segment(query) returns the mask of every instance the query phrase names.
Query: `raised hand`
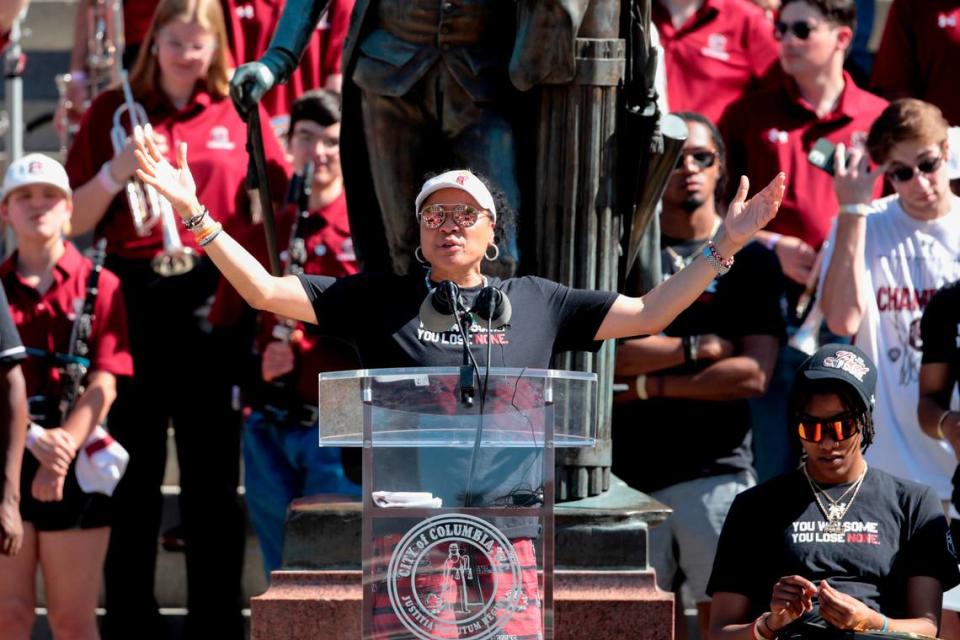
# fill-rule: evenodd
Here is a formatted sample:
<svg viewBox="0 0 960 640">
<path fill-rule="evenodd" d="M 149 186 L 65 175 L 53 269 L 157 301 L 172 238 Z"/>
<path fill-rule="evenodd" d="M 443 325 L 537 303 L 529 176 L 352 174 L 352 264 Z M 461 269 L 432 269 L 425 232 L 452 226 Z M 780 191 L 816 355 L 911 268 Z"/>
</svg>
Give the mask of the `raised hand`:
<svg viewBox="0 0 960 640">
<path fill-rule="evenodd" d="M 199 211 L 200 207 L 196 194 L 196 186 L 187 163 L 187 144 L 182 141 L 177 147 L 177 168 L 173 167 L 164 157 L 154 141 L 138 134 L 136 156 L 139 166 L 136 174 L 143 182 L 152 186 L 171 203 L 174 209 L 182 218 L 187 219 Z"/>
<path fill-rule="evenodd" d="M 741 176 L 740 183 L 737 193 L 730 205 L 723 226 L 726 238 L 738 249 L 750 241 L 756 232 L 764 228 L 776 215 L 783 198 L 786 181 L 786 173 L 780 172 L 767 186 L 747 202 L 746 197 L 749 190 L 749 179 L 745 176 Z"/>
<path fill-rule="evenodd" d="M 841 143 L 836 146 L 834 158 L 835 173 L 834 178 L 834 189 L 840 205 L 867 204 L 873 200 L 874 189 L 877 178 L 886 170 L 886 165 L 882 165 L 870 170 L 868 166 L 868 157 L 863 147 L 855 146 L 850 149 L 848 156 L 845 144 Z"/>
</svg>

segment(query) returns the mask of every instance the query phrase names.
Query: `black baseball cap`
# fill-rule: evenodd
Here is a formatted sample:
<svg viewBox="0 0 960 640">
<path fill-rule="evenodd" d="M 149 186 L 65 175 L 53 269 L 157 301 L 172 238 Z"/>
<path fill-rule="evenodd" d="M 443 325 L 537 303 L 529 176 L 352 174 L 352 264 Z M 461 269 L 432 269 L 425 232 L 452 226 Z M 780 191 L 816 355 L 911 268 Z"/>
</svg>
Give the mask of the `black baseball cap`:
<svg viewBox="0 0 960 640">
<path fill-rule="evenodd" d="M 828 380 L 835 380 L 843 382 L 854 388 L 863 401 L 868 410 L 872 412 L 875 404 L 875 392 L 877 377 L 876 365 L 862 350 L 852 345 L 832 343 L 822 346 L 811 356 L 803 362 L 797 371 L 793 386 L 793 393 L 803 389 L 805 385 L 811 381 Z"/>
</svg>

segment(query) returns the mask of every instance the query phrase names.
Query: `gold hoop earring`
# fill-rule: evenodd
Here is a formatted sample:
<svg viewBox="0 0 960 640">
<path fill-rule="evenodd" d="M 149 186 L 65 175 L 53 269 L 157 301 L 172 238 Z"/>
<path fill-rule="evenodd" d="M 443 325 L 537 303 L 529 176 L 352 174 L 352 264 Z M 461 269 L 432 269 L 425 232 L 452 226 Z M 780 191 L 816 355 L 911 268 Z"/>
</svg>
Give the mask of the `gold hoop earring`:
<svg viewBox="0 0 960 640">
<path fill-rule="evenodd" d="M 497 260 L 499 256 L 500 250 L 499 252 L 499 247 L 495 244 L 490 244 L 484 254 L 485 259 L 492 262 Z M 489 255 L 490 246 L 493 248 L 493 256 Z"/>
<path fill-rule="evenodd" d="M 425 265 L 430 264 L 425 258 L 422 252 L 421 246 L 418 245 L 415 249 L 414 254 L 415 259 L 421 264 Z"/>
</svg>

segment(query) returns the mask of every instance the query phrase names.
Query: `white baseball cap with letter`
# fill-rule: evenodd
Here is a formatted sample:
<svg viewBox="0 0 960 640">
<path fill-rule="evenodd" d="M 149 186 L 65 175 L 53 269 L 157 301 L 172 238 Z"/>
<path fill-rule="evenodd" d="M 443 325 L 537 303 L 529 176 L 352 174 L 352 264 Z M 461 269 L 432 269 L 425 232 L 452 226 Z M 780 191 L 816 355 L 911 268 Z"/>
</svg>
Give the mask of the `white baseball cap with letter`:
<svg viewBox="0 0 960 640">
<path fill-rule="evenodd" d="M 55 187 L 64 193 L 67 198 L 71 197 L 72 192 L 67 174 L 64 168 L 60 163 L 46 155 L 38 153 L 31 153 L 12 163 L 7 169 L 2 187 L 2 196 L 0 200 L 4 200 L 14 190 L 23 186 L 35 184 L 47 184 Z"/>
<path fill-rule="evenodd" d="M 427 180 L 423 185 L 415 203 L 415 214 L 419 213 L 422 204 L 430 195 L 439 190 L 447 188 L 458 189 L 468 193 L 479 204 L 481 208 L 489 212 L 494 223 L 496 222 L 496 211 L 493 196 L 481 180 L 468 170 L 454 170 L 445 172 Z"/>
</svg>

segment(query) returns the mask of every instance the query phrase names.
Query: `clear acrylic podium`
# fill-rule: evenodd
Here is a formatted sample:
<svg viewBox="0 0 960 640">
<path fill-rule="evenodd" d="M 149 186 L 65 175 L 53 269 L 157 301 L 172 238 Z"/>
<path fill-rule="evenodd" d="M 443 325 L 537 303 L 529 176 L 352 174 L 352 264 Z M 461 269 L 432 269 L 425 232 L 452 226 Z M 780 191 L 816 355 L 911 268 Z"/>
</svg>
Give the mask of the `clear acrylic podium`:
<svg viewBox="0 0 960 640">
<path fill-rule="evenodd" d="M 481 640 L 515 636 L 553 638 L 553 520 L 555 447 L 593 447 L 597 427 L 586 418 L 597 401 L 596 374 L 552 370 L 479 368 L 472 406 L 464 401 L 460 367 L 335 371 L 319 375 L 320 446 L 363 447 L 363 517 L 362 536 L 363 596 L 362 629 L 364 639 Z M 481 389 L 486 381 L 486 392 L 481 413 Z"/>
</svg>

